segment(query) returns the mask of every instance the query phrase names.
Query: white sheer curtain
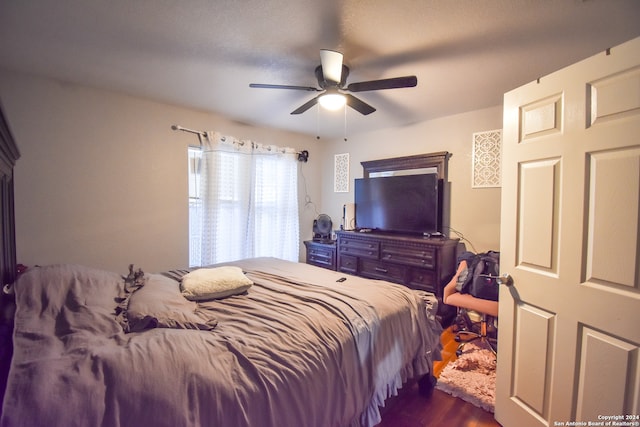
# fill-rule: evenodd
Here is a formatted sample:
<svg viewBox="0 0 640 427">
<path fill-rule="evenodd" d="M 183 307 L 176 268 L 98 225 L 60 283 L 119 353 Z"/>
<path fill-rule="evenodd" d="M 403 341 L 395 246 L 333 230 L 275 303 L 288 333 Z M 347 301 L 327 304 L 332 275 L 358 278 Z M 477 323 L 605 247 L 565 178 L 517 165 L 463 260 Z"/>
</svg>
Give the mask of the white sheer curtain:
<svg viewBox="0 0 640 427">
<path fill-rule="evenodd" d="M 297 187 L 297 156 L 294 149 L 263 145 L 250 141 L 242 141 L 210 131 L 203 140 L 200 176 L 200 195 L 202 203 L 199 216 L 201 235 L 200 259 L 191 259 L 191 264 L 200 266 L 252 257 L 268 256 L 294 261 L 298 261 L 299 233 Z"/>
</svg>

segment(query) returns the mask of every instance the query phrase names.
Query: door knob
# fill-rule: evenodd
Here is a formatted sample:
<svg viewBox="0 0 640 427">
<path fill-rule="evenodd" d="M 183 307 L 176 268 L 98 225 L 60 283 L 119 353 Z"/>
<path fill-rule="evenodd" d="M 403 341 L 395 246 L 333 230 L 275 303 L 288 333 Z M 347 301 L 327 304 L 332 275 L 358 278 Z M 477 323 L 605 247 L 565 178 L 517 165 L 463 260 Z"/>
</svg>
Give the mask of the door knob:
<svg viewBox="0 0 640 427">
<path fill-rule="evenodd" d="M 507 273 L 503 273 L 505 274 L 500 275 L 496 280 L 499 285 L 512 286 L 513 284 L 513 280 L 511 276 Z"/>
</svg>

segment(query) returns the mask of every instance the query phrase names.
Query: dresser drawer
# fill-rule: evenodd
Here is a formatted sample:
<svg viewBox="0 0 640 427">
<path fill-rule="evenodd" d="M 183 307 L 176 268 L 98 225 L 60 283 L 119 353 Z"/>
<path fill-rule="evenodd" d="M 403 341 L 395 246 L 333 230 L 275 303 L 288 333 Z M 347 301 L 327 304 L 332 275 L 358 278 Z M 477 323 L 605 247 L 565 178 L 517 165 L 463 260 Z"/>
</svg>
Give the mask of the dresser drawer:
<svg viewBox="0 0 640 427">
<path fill-rule="evenodd" d="M 363 259 L 361 262 L 360 274 L 367 277 L 380 279 L 403 284 L 406 282 L 407 268 L 399 265 L 381 262 L 380 261 L 368 260 Z"/>
<path fill-rule="evenodd" d="M 440 291 L 438 289 L 435 271 L 432 270 L 416 268 L 412 268 L 409 270 L 409 274 L 408 283 L 409 287 L 426 291 L 431 292 L 439 296 Z"/>
<path fill-rule="evenodd" d="M 336 247 L 335 243 L 331 243 L 310 241 L 305 241 L 306 249 L 306 262 L 309 264 L 333 270 L 336 270 Z"/>
<path fill-rule="evenodd" d="M 331 255 L 328 256 L 322 255 L 307 254 L 307 263 L 309 264 L 318 266 L 326 268 L 333 269 L 334 263 L 333 256 Z"/>
<path fill-rule="evenodd" d="M 386 261 L 402 263 L 402 264 L 426 268 L 435 268 L 436 252 L 434 248 L 428 247 L 395 246 L 395 245 L 382 244 L 381 249 L 381 259 Z"/>
<path fill-rule="evenodd" d="M 339 267 L 338 267 L 340 271 L 356 275 L 358 268 L 358 258 L 354 256 L 344 255 L 339 256 Z"/>
<path fill-rule="evenodd" d="M 379 255 L 379 243 L 374 241 L 359 240 L 357 239 L 342 238 L 339 242 L 339 250 L 341 255 L 348 255 L 359 256 L 365 258 L 378 259 Z"/>
<path fill-rule="evenodd" d="M 309 259 L 321 261 L 323 260 L 332 260 L 335 252 L 334 250 L 329 248 L 323 247 L 309 246 L 307 250 L 307 256 Z"/>
</svg>

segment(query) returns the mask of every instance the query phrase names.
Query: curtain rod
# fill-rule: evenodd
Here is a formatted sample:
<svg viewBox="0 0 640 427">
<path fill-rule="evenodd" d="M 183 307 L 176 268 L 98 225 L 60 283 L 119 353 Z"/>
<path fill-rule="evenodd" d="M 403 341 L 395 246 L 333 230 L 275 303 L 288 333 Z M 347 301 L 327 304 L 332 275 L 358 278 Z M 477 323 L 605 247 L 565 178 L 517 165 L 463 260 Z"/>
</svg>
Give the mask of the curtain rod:
<svg viewBox="0 0 640 427">
<path fill-rule="evenodd" d="M 192 133 L 196 134 L 201 137 L 202 136 L 206 136 L 206 132 L 202 131 L 195 130 L 187 128 L 177 125 L 172 125 L 171 128 L 173 130 L 177 130 Z"/>
<path fill-rule="evenodd" d="M 172 130 L 182 131 L 198 135 L 199 141 L 202 146 L 202 137 L 206 137 L 206 132 L 185 128 L 179 125 L 171 125 Z M 308 150 L 303 150 L 296 153 L 298 157 L 297 158 L 298 161 L 307 163 L 309 155 Z"/>
</svg>

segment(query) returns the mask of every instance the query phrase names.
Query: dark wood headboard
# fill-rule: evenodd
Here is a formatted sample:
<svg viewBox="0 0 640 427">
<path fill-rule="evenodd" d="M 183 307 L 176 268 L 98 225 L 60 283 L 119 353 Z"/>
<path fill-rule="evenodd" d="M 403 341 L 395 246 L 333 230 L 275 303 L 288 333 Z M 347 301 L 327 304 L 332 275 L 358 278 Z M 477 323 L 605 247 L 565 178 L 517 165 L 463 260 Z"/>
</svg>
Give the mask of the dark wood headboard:
<svg viewBox="0 0 640 427">
<path fill-rule="evenodd" d="M 0 212 L 0 227 L 2 231 L 2 251 L 0 258 L 0 272 L 2 279 L 2 290 L 0 290 L 0 415 L 2 410 L 2 405 L 12 354 L 13 308 L 14 304 L 12 296 L 4 294 L 4 285 L 14 283 L 17 274 L 16 267 L 16 248 L 14 202 L 14 185 L 13 168 L 20 155 L 0 104 L 0 199 L 1 203 Z"/>
</svg>

